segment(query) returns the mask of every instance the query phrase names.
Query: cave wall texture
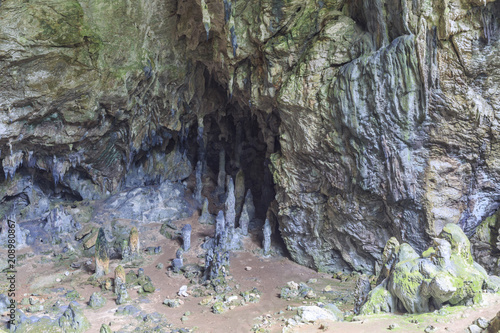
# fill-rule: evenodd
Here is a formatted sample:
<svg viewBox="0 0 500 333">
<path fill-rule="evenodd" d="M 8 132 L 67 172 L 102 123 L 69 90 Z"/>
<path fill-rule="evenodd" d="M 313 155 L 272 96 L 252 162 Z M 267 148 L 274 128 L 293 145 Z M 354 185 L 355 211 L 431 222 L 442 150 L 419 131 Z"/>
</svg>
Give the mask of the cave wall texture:
<svg viewBox="0 0 500 333">
<path fill-rule="evenodd" d="M 280 233 L 294 261 L 324 271 L 347 269 L 373 272 L 386 242 L 392 235 L 422 251 L 447 223 L 457 223 L 471 236 L 478 225 L 500 207 L 500 148 L 499 133 L 500 101 L 500 1 L 482 0 L 45 0 L 1 0 L 0 7 L 0 156 L 6 179 L 0 183 L 1 214 L 7 214 L 9 203 L 16 202 L 20 214 L 29 219 L 26 207 L 40 201 L 42 187 L 58 186 L 77 199 L 99 199 L 126 186 L 137 186 L 160 179 L 184 180 L 196 165 L 196 135 L 207 138 L 206 117 L 244 122 L 249 117 L 258 124 L 265 162 L 274 183 L 276 202 L 270 206 L 279 223 Z M 221 136 L 230 144 L 235 137 L 221 130 Z M 22 173 L 38 175 L 40 185 Z"/>
</svg>

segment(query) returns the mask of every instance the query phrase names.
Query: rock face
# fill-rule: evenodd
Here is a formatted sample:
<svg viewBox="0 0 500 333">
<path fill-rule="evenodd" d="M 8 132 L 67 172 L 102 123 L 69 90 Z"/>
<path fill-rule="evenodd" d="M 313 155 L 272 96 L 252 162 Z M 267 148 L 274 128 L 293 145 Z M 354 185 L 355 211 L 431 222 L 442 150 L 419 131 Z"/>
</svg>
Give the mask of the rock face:
<svg viewBox="0 0 500 333">
<path fill-rule="evenodd" d="M 482 286 L 488 277 L 484 269 L 475 263 L 472 258 L 469 241 L 458 225 L 448 223 L 443 229 L 438 238 L 434 239 L 434 246 L 425 251 L 422 259 L 408 243 L 394 244 L 394 241 L 389 241 L 383 253 L 393 252 L 397 258 L 389 264 L 384 261 L 384 265 L 388 264 L 390 269 L 381 273 L 382 283 L 369 293 L 367 301 L 361 308 L 361 314 L 370 314 L 382 312 L 394 312 L 399 309 L 411 313 L 428 312 L 433 309 L 439 309 L 444 303 L 453 305 L 460 304 L 467 305 L 481 301 Z"/>
<path fill-rule="evenodd" d="M 36 0 L 32 1 L 4 1 L 0 6 L 0 150 L 5 179 L 0 184 L 1 215 L 12 212 L 25 222 L 49 211 L 48 200 L 96 200 L 136 186 L 152 186 L 187 179 L 200 155 L 213 174 L 227 173 L 234 177 L 241 166 L 246 184 L 255 196 L 256 216 L 261 219 L 275 198 L 280 232 L 294 260 L 319 270 L 358 270 L 372 273 L 387 240 L 393 236 L 422 252 L 449 222 L 460 225 L 470 237 L 480 223 L 500 206 L 497 193 L 500 189 L 499 123 L 500 1 L 484 0 L 401 0 L 256 1 L 136 0 L 121 3 L 101 0 Z M 218 167 L 219 151 L 225 151 L 228 158 L 222 168 Z"/>
</svg>

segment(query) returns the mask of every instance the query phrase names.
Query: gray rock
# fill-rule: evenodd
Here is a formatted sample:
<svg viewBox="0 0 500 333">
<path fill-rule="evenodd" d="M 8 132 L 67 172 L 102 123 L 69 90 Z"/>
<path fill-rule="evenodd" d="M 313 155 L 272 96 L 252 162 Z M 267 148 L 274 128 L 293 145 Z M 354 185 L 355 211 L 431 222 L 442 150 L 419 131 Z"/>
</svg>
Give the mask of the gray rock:
<svg viewBox="0 0 500 333">
<path fill-rule="evenodd" d="M 98 309 L 104 306 L 106 302 L 106 300 L 100 293 L 96 292 L 95 292 L 90 296 L 89 305 L 90 307 L 94 309 Z"/>
<path fill-rule="evenodd" d="M 178 220 L 192 215 L 192 210 L 184 199 L 185 190 L 183 186 L 169 181 L 164 181 L 158 186 L 150 186 L 138 187 L 117 193 L 106 200 L 102 206 L 95 211 L 95 223 L 103 223 L 112 219 L 132 219 L 144 223 Z"/>
<path fill-rule="evenodd" d="M 477 319 L 476 318 L 475 324 L 481 328 L 482 329 L 486 329 L 488 327 L 489 323 L 489 322 L 486 318 L 482 317 L 481 317 Z"/>
<path fill-rule="evenodd" d="M 338 318 L 331 312 L 321 308 L 317 306 L 299 306 L 298 309 L 298 314 L 302 322 L 307 323 L 313 323 L 319 320 L 325 320 L 338 321 Z"/>
<path fill-rule="evenodd" d="M 482 328 L 475 324 L 468 326 L 467 331 L 469 333 L 479 333 L 483 332 L 483 329 Z"/>
<path fill-rule="evenodd" d="M 178 299 L 165 299 L 163 302 L 163 304 L 167 305 L 169 307 L 175 308 L 180 306 L 181 304 L 180 300 Z"/>
<path fill-rule="evenodd" d="M 58 320 L 59 327 L 64 331 L 71 331 L 82 332 L 89 328 L 90 324 L 86 317 L 83 314 L 83 312 L 71 303 L 69 305 L 62 315 Z"/>
</svg>

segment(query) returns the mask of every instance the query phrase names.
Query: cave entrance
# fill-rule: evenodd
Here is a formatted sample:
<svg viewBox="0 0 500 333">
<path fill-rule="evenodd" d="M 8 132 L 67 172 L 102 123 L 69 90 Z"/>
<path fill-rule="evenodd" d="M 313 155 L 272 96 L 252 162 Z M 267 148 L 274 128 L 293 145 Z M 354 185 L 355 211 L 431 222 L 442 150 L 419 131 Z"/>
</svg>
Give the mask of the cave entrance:
<svg viewBox="0 0 500 333">
<path fill-rule="evenodd" d="M 215 185 L 221 167 L 220 162 L 220 153 L 224 151 L 224 166 L 226 175 L 231 176 L 235 183 L 241 182 L 241 176 L 244 180 L 245 193 L 249 188 L 252 192 L 255 208 L 255 216 L 257 220 L 264 221 L 269 208 L 275 197 L 274 185 L 271 173 L 269 169 L 269 156 L 279 148 L 274 143 L 278 141 L 273 137 L 268 137 L 271 133 L 268 128 L 262 129 L 261 123 L 256 115 L 249 110 L 232 105 L 228 105 L 223 111 L 205 116 L 203 120 L 204 128 L 204 136 L 207 172 Z M 224 204 L 218 199 L 217 207 Z M 237 207 L 236 212 L 242 209 Z"/>
</svg>

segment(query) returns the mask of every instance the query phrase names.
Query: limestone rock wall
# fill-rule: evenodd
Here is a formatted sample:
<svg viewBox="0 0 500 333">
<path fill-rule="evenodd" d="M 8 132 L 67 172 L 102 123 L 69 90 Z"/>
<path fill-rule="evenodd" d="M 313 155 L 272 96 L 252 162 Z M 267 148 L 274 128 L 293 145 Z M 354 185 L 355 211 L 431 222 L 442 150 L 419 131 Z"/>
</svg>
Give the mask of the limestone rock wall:
<svg viewBox="0 0 500 333">
<path fill-rule="evenodd" d="M 280 232 L 294 260 L 314 268 L 331 271 L 338 269 L 376 271 L 384 244 L 392 235 L 421 252 L 447 223 L 459 224 L 470 237 L 479 223 L 498 208 L 500 200 L 498 114 L 500 107 L 500 58 L 499 53 L 500 1 L 480 0 L 329 0 L 323 1 L 241 0 L 131 0 L 118 2 L 101 0 L 3 0 L 0 5 L 0 156 L 6 177 L 0 184 L 4 207 L 16 197 L 26 206 L 37 202 L 25 200 L 33 186 L 11 185 L 32 172 L 70 194 L 83 198 L 103 197 L 125 186 L 142 186 L 137 178 L 183 180 L 192 170 L 196 140 L 190 139 L 205 115 L 224 117 L 251 114 L 258 122 L 275 185 L 277 204 L 271 205 L 278 218 Z"/>
</svg>

